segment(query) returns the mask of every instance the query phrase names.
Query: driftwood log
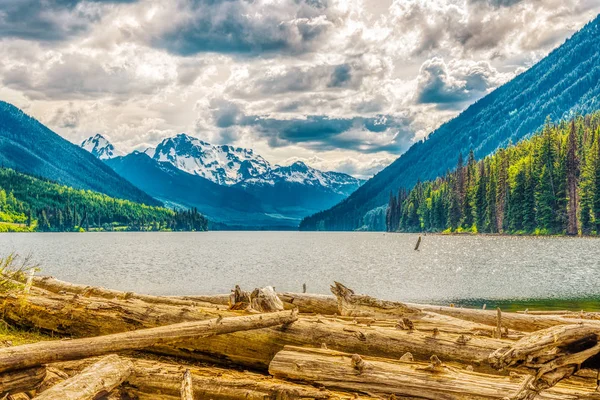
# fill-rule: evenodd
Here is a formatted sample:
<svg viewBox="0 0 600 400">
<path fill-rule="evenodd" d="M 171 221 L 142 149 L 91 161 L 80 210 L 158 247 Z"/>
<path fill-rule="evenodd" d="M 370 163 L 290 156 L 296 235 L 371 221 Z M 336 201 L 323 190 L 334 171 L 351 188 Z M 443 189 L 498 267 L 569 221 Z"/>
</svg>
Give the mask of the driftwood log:
<svg viewBox="0 0 600 400">
<path fill-rule="evenodd" d="M 384 397 L 397 396 L 422 399 L 443 400 L 503 399 L 508 393 L 518 390 L 524 376 L 504 377 L 481 374 L 444 366 L 437 357 L 432 357 L 432 361 L 428 364 L 368 357 L 322 349 L 287 347 L 274 357 L 269 368 L 270 373 L 276 377 L 321 385 L 331 389 L 365 392 Z M 583 387 L 564 386 L 554 388 L 540 394 L 539 399 L 569 400 L 582 399 L 600 399 L 600 393 L 596 393 L 593 387 Z"/>
<path fill-rule="evenodd" d="M 0 395 L 4 395 L 7 393 L 17 393 L 25 391 L 37 386 L 42 383 L 46 376 L 46 369 L 42 367 L 33 368 L 8 372 L 0 375 Z"/>
<path fill-rule="evenodd" d="M 142 349 L 163 344 L 195 338 L 202 338 L 239 331 L 258 329 L 272 326 L 289 324 L 297 320 L 297 313 L 286 311 L 276 313 L 226 318 L 220 318 L 213 320 L 190 322 L 95 337 L 69 340 L 43 342 L 0 349 L 0 372 L 23 369 L 58 361 L 70 360 L 130 350 Z"/>
<path fill-rule="evenodd" d="M 266 369 L 275 354 L 288 345 L 319 347 L 324 344 L 327 348 L 353 353 L 358 353 L 386 357 L 399 358 L 407 352 L 411 352 L 417 359 L 427 360 L 434 353 L 448 361 L 456 361 L 471 364 L 478 370 L 493 371 L 487 364 L 487 358 L 491 352 L 513 342 L 480 336 L 410 329 L 361 325 L 325 317 L 301 317 L 297 322 L 284 328 L 276 327 L 249 332 L 240 332 L 199 340 L 189 340 L 169 346 L 154 347 L 148 351 L 201 361 L 240 365 L 258 369 Z"/>
<path fill-rule="evenodd" d="M 582 322 L 595 324 L 600 330 L 600 323 L 590 320 L 571 318 L 567 318 L 562 316 L 529 314 L 502 312 L 502 327 L 523 332 L 533 332 L 555 326 L 569 324 L 584 323 Z M 424 311 L 432 312 L 445 315 L 464 320 L 483 324 L 491 326 L 497 326 L 498 315 L 496 310 L 485 310 L 438 306 L 412 305 Z"/>
<path fill-rule="evenodd" d="M 12 325 L 27 328 L 39 329 L 44 332 L 64 336 L 87 337 L 151 327 L 173 324 L 188 321 L 198 321 L 222 317 L 248 315 L 243 312 L 227 311 L 225 307 L 221 309 L 192 306 L 179 306 L 160 304 L 152 304 L 136 299 L 122 300 L 108 299 L 69 294 L 59 294 L 50 292 L 34 287 L 29 295 L 0 294 L 0 311 L 5 321 Z"/>
<path fill-rule="evenodd" d="M 332 293 L 336 296 L 338 303 L 338 307 L 340 314 L 344 316 L 363 317 L 399 318 L 406 317 L 417 317 L 421 315 L 422 311 L 415 307 L 409 306 L 403 303 L 381 300 L 365 295 L 356 295 L 353 290 L 348 288 L 339 282 L 336 282 L 331 288 Z"/>
<path fill-rule="evenodd" d="M 178 305 L 190 305 L 209 308 L 216 306 L 227 306 L 231 304 L 230 294 L 182 296 L 156 296 L 140 294 L 84 285 L 80 285 L 58 280 L 52 277 L 42 276 L 33 278 L 33 285 L 47 291 L 59 294 L 69 293 L 76 294 L 86 297 L 96 297 L 114 300 L 126 300 L 130 299 L 141 300 L 153 304 Z M 298 308 L 301 313 L 311 313 L 328 315 L 339 314 L 336 297 L 329 295 L 283 292 L 277 294 L 286 309 Z"/>
<path fill-rule="evenodd" d="M 367 322 L 363 324 L 319 316 L 300 316 L 299 321 L 284 329 L 279 328 L 258 330 L 252 333 L 228 335 L 221 340 L 217 338 L 187 341 L 177 345 L 154 347 L 153 351 L 204 361 L 238 364 L 255 368 L 266 369 L 273 356 L 286 345 L 298 345 L 319 346 L 324 343 L 332 349 L 381 356 L 388 354 L 397 358 L 409 350 L 419 359 L 428 359 L 433 351 L 448 360 L 476 363 L 487 359 L 489 353 L 511 342 L 489 338 L 491 330 L 485 326 L 434 314 L 407 322 L 395 320 L 388 321 L 386 326 L 379 326 L 375 323 Z M 28 296 L 0 296 L 0 310 L 8 322 L 21 327 L 32 327 L 62 335 L 81 337 L 102 335 L 193 320 L 203 320 L 220 316 L 239 315 L 239 312 L 191 307 L 180 307 L 158 304 L 149 304 L 136 299 L 122 300 L 111 300 L 46 292 L 36 287 Z"/>
<path fill-rule="evenodd" d="M 535 375 L 528 378 L 521 388 L 513 394 L 512 398 L 516 400 L 532 400 L 542 391 L 552 387 L 562 380 L 571 376 L 583 366 L 599 367 L 600 339 L 600 331 L 598 327 L 582 324 L 576 325 L 564 325 L 550 328 L 530 334 L 512 345 L 499 349 L 490 355 L 489 360 L 492 367 L 499 369 L 515 366 L 523 366 L 535 370 Z"/>
<path fill-rule="evenodd" d="M 333 391 L 315 388 L 314 386 L 302 385 L 260 374 L 251 372 L 226 369 L 215 367 L 201 367 L 189 365 L 174 364 L 169 362 L 130 358 L 133 368 L 133 372 L 124 383 L 123 391 L 128 392 L 142 399 L 181 399 L 182 375 L 188 370 L 191 378 L 194 398 L 199 399 L 251 400 L 278 399 L 349 399 L 356 398 L 354 394 Z M 52 367 L 60 370 L 69 375 L 76 375 L 84 368 L 97 361 L 97 357 L 89 359 L 52 364 Z"/>
<path fill-rule="evenodd" d="M 50 388 L 34 398 L 34 400 L 94 400 L 107 395 L 124 381 L 132 372 L 133 365 L 129 360 L 113 355 L 109 355 L 88 367 L 78 374 Z"/>
<path fill-rule="evenodd" d="M 210 307 L 210 303 L 197 300 L 185 299 L 176 297 L 162 296 L 155 296 L 121 291 L 99 287 L 75 284 L 59 280 L 49 276 L 41 276 L 37 277 L 33 277 L 33 286 L 46 290 L 50 292 L 59 293 L 63 292 L 77 294 L 86 297 L 94 297 L 108 299 L 127 300 L 132 299 L 141 300 L 147 303 L 181 306 L 190 306 L 194 305 Z"/>
</svg>

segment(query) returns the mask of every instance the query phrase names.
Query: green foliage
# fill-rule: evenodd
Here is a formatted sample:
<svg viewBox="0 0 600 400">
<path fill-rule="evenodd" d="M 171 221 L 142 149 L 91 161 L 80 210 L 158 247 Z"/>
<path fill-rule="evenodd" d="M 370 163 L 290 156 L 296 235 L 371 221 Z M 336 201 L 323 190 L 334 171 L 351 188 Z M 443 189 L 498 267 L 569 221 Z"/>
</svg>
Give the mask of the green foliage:
<svg viewBox="0 0 600 400">
<path fill-rule="evenodd" d="M 26 276 L 30 273 L 39 270 L 38 265 L 32 262 L 31 256 L 22 257 L 16 253 L 12 253 L 0 259 L 0 293 L 4 293 L 13 290 L 20 289 L 24 286 L 23 282 L 27 279 Z"/>
<path fill-rule="evenodd" d="M 443 175 L 454 165 L 453 156 L 460 153 L 465 157 L 472 148 L 476 158 L 480 159 L 491 154 L 497 149 L 519 141 L 544 127 L 544 121 L 549 114 L 554 122 L 572 118 L 576 113 L 585 114 L 600 110 L 600 17 L 597 18 L 534 66 L 472 105 L 457 117 L 439 127 L 424 140 L 418 141 L 392 164 L 380 172 L 358 189 L 349 197 L 332 208 L 304 219 L 299 228 L 303 230 L 314 230 L 317 225 L 328 230 L 352 230 L 361 225 L 363 217 L 367 211 L 387 203 L 390 192 L 400 187 L 411 188 L 420 180 L 431 180 Z M 565 217 L 567 203 L 566 196 L 554 211 Z M 565 150 L 562 144 L 560 148 L 547 149 L 554 153 Z M 496 202 L 496 210 L 503 210 L 505 204 Z M 495 215 L 502 226 L 505 222 L 502 215 Z M 562 188 L 556 187 L 556 192 L 566 191 L 566 181 Z M 468 201 L 458 206 L 469 207 Z M 541 173 L 541 169 L 534 168 L 537 173 Z M 498 188 L 499 193 L 503 193 L 503 188 Z"/>
<path fill-rule="evenodd" d="M 75 189 L 46 180 L 23 174 L 7 168 L 0 168 L 0 231 L 104 231 L 123 230 L 146 231 L 176 230 L 187 231 L 206 231 L 208 223 L 207 219 L 196 210 L 176 211 L 161 207 L 149 206 L 126 200 L 116 199 L 97 192 Z"/>
<path fill-rule="evenodd" d="M 401 189 L 398 196 L 391 194 L 388 206 L 386 224 L 386 230 L 411 232 L 424 231 L 467 233 L 502 233 L 544 235 L 561 234 L 600 234 L 600 112 L 583 117 L 577 117 L 568 122 L 553 124 L 548 120 L 540 133 L 516 145 L 512 145 L 478 161 L 470 154 L 465 166 L 460 155 L 456 169 L 433 181 L 420 182 L 409 192 Z"/>
</svg>

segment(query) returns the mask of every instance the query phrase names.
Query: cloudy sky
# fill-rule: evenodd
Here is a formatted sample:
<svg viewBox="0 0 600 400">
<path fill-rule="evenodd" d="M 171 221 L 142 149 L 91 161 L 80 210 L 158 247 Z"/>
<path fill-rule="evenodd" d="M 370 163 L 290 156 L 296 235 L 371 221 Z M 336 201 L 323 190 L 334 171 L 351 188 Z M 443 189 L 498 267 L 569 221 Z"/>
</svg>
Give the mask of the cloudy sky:
<svg viewBox="0 0 600 400">
<path fill-rule="evenodd" d="M 316 167 L 367 177 L 384 167 L 416 141 L 479 98 L 526 69 L 600 13 L 600 0 L 0 0 L 0 98 L 16 105 L 75 143 L 95 133 L 103 133 L 124 153 L 154 145 L 163 138 L 184 132 L 213 143 L 251 147 L 273 163 L 288 163 L 299 158 Z"/>
</svg>

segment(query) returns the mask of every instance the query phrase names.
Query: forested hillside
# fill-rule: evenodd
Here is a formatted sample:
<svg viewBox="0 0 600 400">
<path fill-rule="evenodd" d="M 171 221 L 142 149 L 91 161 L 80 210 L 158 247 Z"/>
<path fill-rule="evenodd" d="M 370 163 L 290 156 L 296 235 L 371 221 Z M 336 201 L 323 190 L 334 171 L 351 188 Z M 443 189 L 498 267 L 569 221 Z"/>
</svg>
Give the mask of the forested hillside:
<svg viewBox="0 0 600 400">
<path fill-rule="evenodd" d="M 161 205 L 160 203 L 121 177 L 85 150 L 67 141 L 52 131 L 35 119 L 27 115 L 12 105 L 0 100 L 0 163 L 2 167 L 13 168 L 25 173 L 50 179 L 56 182 L 80 189 L 88 189 L 100 192 L 113 197 L 126 199 L 150 205 Z"/>
<path fill-rule="evenodd" d="M 409 191 L 402 189 L 390 196 L 386 219 L 387 231 L 441 231 L 528 234 L 600 234 L 600 112 L 584 117 L 580 117 L 555 125 L 547 121 L 541 133 L 516 145 L 501 149 L 493 155 L 476 162 L 472 150 L 464 163 L 462 155 L 458 155 L 458 164 L 455 170 L 433 181 L 419 182 Z"/>
<path fill-rule="evenodd" d="M 371 229 L 364 217 L 369 211 L 386 204 L 391 190 L 395 191 L 400 187 L 412 188 L 419 180 L 435 179 L 454 166 L 456 159 L 448 156 L 473 150 L 475 158 L 483 158 L 511 141 L 515 143 L 541 128 L 548 116 L 554 121 L 569 119 L 577 113 L 586 114 L 600 109 L 600 16 L 533 67 L 471 106 L 456 118 L 443 125 L 429 136 L 427 140 L 414 144 L 410 149 L 392 164 L 367 182 L 347 199 L 332 208 L 305 219 L 300 226 L 305 230 L 352 230 L 364 227 Z"/>
<path fill-rule="evenodd" d="M 125 200 L 116 199 L 97 192 L 75 189 L 49 181 L 37 178 L 6 168 L 0 168 L 0 231 L 59 231 L 102 230 L 106 231 L 117 230 L 170 230 L 203 231 L 207 229 L 207 219 L 196 210 L 177 212 L 165 208 L 145 205 Z"/>
</svg>

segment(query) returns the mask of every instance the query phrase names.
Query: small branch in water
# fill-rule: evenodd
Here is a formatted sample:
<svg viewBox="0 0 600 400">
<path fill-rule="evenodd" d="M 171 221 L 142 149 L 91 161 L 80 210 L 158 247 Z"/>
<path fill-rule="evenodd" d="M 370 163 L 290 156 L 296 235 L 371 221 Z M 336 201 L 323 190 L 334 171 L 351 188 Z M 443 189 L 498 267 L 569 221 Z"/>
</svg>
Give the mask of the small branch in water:
<svg viewBox="0 0 600 400">
<path fill-rule="evenodd" d="M 419 250 L 419 248 L 422 238 L 420 235 L 418 239 L 414 250 L 417 251 Z"/>
</svg>

